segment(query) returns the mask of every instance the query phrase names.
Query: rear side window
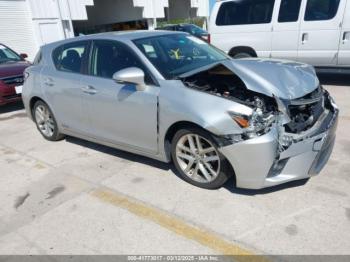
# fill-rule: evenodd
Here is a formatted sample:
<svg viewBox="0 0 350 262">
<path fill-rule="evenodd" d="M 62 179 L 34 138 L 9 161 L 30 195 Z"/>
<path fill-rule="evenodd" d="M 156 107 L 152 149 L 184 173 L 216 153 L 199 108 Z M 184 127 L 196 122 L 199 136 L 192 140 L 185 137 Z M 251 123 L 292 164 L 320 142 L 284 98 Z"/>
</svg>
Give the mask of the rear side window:
<svg viewBox="0 0 350 262">
<path fill-rule="evenodd" d="M 274 5 L 275 0 L 241 0 L 239 1 L 224 2 L 220 7 L 216 20 L 216 25 L 220 26 L 231 25 L 258 24 L 270 23 L 271 21 Z"/>
<path fill-rule="evenodd" d="M 340 1 L 341 0 L 308 0 L 307 3 L 305 15 L 304 20 L 307 21 L 313 21 L 328 20 L 332 19 L 336 16 L 338 9 Z"/>
<path fill-rule="evenodd" d="M 294 22 L 298 21 L 299 17 L 299 14 L 302 0 L 282 0 L 281 2 L 279 14 L 278 18 L 278 22 L 282 23 L 287 22 Z"/>
<path fill-rule="evenodd" d="M 53 53 L 53 59 L 56 69 L 62 71 L 76 73 L 80 73 L 82 70 L 82 65 L 83 59 L 85 56 L 87 52 L 88 42 L 84 41 L 82 42 L 73 43 L 65 45 L 64 45 L 56 49 Z"/>
</svg>

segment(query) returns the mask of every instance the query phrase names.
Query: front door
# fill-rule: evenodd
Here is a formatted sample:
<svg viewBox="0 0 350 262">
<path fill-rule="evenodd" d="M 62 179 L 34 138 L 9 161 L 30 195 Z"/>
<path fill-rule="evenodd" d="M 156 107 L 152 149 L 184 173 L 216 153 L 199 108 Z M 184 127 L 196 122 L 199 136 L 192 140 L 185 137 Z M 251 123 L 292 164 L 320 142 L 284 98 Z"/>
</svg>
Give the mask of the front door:
<svg viewBox="0 0 350 262">
<path fill-rule="evenodd" d="M 83 97 L 83 103 L 89 118 L 90 124 L 90 128 L 89 132 L 91 136 L 101 140 L 123 146 L 130 147 L 135 150 L 156 154 L 158 152 L 157 135 L 157 104 L 159 87 L 153 84 L 149 76 L 146 68 L 133 51 L 125 45 L 116 41 L 108 40 L 96 40 L 93 44 L 90 60 L 89 76 L 83 76 L 81 84 L 85 91 Z M 137 91 L 135 85 L 131 84 L 120 84 L 115 82 L 112 78 L 113 74 L 118 71 L 130 67 L 137 67 L 142 69 L 146 75 L 146 82 L 148 86 L 145 91 Z"/>
<path fill-rule="evenodd" d="M 299 41 L 298 60 L 315 66 L 332 66 L 337 65 L 341 26 L 346 0 L 307 0 L 304 17 L 300 28 Z"/>
</svg>

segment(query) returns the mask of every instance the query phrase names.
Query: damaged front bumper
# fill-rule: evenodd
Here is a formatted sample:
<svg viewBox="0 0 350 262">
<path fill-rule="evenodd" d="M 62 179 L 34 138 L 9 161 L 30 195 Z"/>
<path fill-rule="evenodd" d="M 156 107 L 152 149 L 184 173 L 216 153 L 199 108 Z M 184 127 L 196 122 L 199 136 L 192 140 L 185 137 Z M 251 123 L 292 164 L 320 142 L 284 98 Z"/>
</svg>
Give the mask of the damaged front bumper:
<svg viewBox="0 0 350 262">
<path fill-rule="evenodd" d="M 313 127 L 302 134 L 294 135 L 293 141 L 288 148 L 281 150 L 280 143 L 281 137 L 291 135 L 280 131 L 277 126 L 273 127 L 267 134 L 254 138 L 219 148 L 221 152 L 231 164 L 234 170 L 236 178 L 236 186 L 240 188 L 257 189 L 273 186 L 295 180 L 309 178 L 319 173 L 328 161 L 334 146 L 339 113 L 338 109 L 330 97 L 330 108 L 326 110 Z"/>
</svg>

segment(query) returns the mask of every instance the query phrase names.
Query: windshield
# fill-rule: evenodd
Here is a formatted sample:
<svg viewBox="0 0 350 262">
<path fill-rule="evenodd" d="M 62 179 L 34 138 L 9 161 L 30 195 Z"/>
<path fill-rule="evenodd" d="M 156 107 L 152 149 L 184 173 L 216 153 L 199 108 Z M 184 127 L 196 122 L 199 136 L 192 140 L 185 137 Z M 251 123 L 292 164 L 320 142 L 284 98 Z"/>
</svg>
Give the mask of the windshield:
<svg viewBox="0 0 350 262">
<path fill-rule="evenodd" d="M 189 71 L 230 58 L 225 53 L 209 45 L 205 42 L 193 36 L 182 34 L 172 34 L 170 35 L 165 35 L 153 37 L 134 40 L 135 45 L 141 50 L 148 59 L 158 70 L 164 77 L 166 79 L 174 79 L 180 75 Z"/>
<path fill-rule="evenodd" d="M 20 61 L 22 60 L 20 56 L 13 51 L 8 48 L 7 47 L 0 44 L 0 63 L 2 63 L 12 61 Z"/>
</svg>

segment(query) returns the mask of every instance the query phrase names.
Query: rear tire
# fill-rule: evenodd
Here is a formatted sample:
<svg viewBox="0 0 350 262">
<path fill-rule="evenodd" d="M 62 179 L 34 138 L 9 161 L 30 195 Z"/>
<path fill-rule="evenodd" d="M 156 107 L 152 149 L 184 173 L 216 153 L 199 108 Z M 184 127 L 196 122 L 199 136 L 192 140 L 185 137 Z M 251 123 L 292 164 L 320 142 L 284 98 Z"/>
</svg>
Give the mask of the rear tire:
<svg viewBox="0 0 350 262">
<path fill-rule="evenodd" d="M 54 116 L 51 110 L 48 105 L 44 102 L 40 100 L 34 104 L 33 110 L 33 114 L 34 120 L 39 131 L 45 139 L 49 140 L 50 141 L 57 141 L 61 140 L 65 137 L 64 135 L 59 133 L 58 126 Z"/>
<path fill-rule="evenodd" d="M 178 131 L 175 135 L 172 141 L 171 152 L 173 162 L 182 179 L 183 179 L 189 183 L 198 187 L 208 189 L 217 189 L 223 186 L 232 174 L 230 174 L 231 169 L 229 167 L 229 163 L 219 151 L 215 142 L 210 133 L 198 128 L 186 128 Z"/>
</svg>

